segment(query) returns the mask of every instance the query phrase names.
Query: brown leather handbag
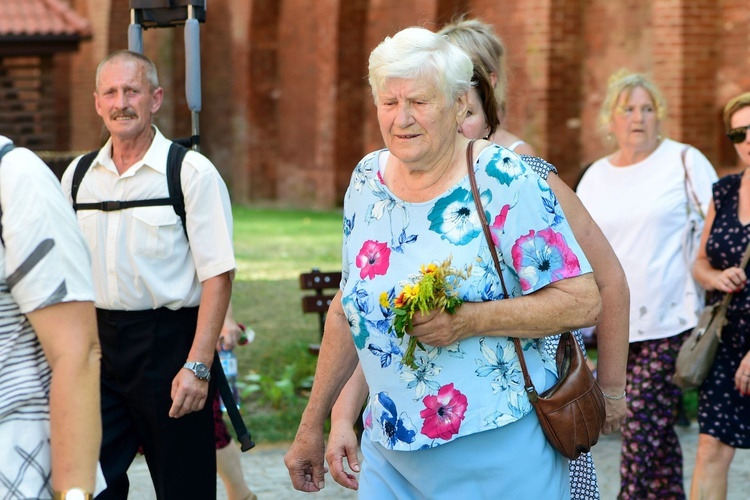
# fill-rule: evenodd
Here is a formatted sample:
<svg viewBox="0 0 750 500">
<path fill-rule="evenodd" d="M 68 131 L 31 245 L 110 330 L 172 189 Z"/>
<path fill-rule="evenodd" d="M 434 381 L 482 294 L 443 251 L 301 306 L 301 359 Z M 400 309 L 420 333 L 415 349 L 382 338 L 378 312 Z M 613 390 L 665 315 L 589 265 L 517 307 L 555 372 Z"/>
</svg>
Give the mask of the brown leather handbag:
<svg viewBox="0 0 750 500">
<path fill-rule="evenodd" d="M 537 393 L 528 372 L 519 339 L 513 338 L 514 345 L 522 368 L 526 392 L 537 415 L 544 434 L 552 446 L 567 458 L 573 460 L 597 443 L 606 418 L 604 397 L 586 363 L 581 347 L 570 332 L 565 332 L 561 336 L 556 355 L 556 360 L 558 371 L 558 381 L 550 388 L 541 394 Z M 489 248 L 503 289 L 504 297 L 509 297 L 500 266 L 496 248 L 492 240 L 484 209 L 481 203 L 474 172 L 472 150 L 474 141 L 470 141 L 467 150 L 467 162 L 473 197 Z"/>
</svg>

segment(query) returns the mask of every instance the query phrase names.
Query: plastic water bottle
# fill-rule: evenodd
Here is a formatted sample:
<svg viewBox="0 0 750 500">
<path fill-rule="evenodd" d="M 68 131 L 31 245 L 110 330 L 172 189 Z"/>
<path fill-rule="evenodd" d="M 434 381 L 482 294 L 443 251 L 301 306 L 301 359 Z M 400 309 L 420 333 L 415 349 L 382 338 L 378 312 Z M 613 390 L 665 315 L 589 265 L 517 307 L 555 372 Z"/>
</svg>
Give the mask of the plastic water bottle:
<svg viewBox="0 0 750 500">
<path fill-rule="evenodd" d="M 219 356 L 223 370 L 236 403 L 236 404 L 239 409 L 239 392 L 237 386 L 238 367 L 237 358 L 233 350 L 219 350 Z M 221 402 L 221 410 L 226 412 L 226 407 L 223 399 Z"/>
</svg>

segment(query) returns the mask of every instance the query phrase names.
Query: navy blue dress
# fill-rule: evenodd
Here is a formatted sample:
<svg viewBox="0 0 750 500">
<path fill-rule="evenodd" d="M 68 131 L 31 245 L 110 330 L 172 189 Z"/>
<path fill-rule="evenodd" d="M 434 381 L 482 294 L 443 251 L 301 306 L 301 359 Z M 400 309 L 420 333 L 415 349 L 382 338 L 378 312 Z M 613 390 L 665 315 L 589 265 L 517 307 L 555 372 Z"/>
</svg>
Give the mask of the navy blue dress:
<svg viewBox="0 0 750 500">
<path fill-rule="evenodd" d="M 732 298 L 728 309 L 727 322 L 722 331 L 722 339 L 712 368 L 700 389 L 698 419 L 701 433 L 710 435 L 730 446 L 737 448 L 750 448 L 750 396 L 741 396 L 734 383 L 735 374 L 743 357 L 750 349 L 750 285 L 746 287 Z M 739 190 L 743 174 L 725 176 L 713 185 L 713 197 L 716 215 L 706 246 L 706 251 L 710 265 L 716 269 L 723 269 L 740 264 L 741 257 L 750 240 L 750 224 L 743 227 L 738 218 Z M 709 303 L 721 301 L 722 293 L 710 293 Z"/>
</svg>

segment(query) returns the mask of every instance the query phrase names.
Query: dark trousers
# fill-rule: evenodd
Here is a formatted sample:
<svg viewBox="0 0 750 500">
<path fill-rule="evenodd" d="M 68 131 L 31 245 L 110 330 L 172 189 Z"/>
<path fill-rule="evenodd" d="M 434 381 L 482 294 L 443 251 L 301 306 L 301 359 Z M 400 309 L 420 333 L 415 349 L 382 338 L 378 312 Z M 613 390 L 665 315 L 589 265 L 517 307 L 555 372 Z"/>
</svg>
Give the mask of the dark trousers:
<svg viewBox="0 0 750 500">
<path fill-rule="evenodd" d="M 158 499 L 216 499 L 216 464 L 211 401 L 215 392 L 214 380 L 210 383 L 208 401 L 203 410 L 175 419 L 167 415 L 172 404 L 171 393 L 172 381 L 186 361 L 194 338 L 198 308 L 188 308 L 175 311 L 162 309 L 130 312 L 97 310 L 99 336 L 102 349 L 101 400 L 103 436 L 100 460 L 108 487 L 96 498 L 102 500 L 127 500 L 129 483 L 126 473 L 141 445 L 146 459 Z"/>
</svg>

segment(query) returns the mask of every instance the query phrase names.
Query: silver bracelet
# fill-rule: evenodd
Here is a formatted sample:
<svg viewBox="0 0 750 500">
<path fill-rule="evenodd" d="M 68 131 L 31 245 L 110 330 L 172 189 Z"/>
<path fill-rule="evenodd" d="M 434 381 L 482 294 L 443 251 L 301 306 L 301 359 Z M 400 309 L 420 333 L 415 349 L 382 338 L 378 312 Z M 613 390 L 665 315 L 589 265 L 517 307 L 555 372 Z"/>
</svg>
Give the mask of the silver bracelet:
<svg viewBox="0 0 750 500">
<path fill-rule="evenodd" d="M 612 400 L 619 400 L 623 399 L 626 395 L 626 391 L 622 391 L 624 392 L 622 394 L 618 396 L 614 396 L 610 395 L 603 391 L 602 390 L 602 395 L 606 398 Z"/>
</svg>

